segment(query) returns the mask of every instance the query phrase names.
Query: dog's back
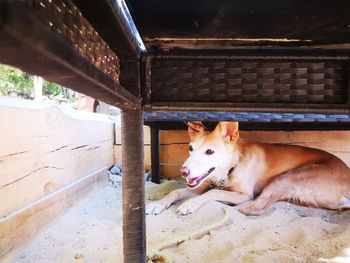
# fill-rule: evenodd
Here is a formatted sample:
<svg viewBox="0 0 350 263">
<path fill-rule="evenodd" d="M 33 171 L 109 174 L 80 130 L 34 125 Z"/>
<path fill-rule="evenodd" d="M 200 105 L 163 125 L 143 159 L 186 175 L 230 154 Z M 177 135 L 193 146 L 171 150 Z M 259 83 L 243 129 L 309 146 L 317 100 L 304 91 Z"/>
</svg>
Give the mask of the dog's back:
<svg viewBox="0 0 350 263">
<path fill-rule="evenodd" d="M 288 200 L 297 203 L 317 207 L 321 207 L 333 209 L 349 208 L 350 190 L 350 170 L 344 162 L 337 157 L 327 152 L 317 149 L 301 146 L 277 144 L 257 144 L 262 150 L 264 154 L 266 163 L 262 164 L 267 168 L 257 181 L 257 188 L 255 193 L 261 193 L 253 203 L 241 210 L 247 214 L 259 214 L 267 208 L 272 203 L 279 200 Z"/>
</svg>

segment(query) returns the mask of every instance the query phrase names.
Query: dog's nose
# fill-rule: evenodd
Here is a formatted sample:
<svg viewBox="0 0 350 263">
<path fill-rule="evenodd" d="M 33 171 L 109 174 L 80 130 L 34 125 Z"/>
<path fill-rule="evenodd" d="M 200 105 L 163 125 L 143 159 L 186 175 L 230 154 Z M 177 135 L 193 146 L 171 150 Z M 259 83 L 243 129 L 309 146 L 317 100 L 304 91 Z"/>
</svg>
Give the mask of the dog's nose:
<svg viewBox="0 0 350 263">
<path fill-rule="evenodd" d="M 190 174 L 190 170 L 186 167 L 182 167 L 181 166 L 180 171 L 182 175 L 182 176 L 186 177 Z"/>
</svg>

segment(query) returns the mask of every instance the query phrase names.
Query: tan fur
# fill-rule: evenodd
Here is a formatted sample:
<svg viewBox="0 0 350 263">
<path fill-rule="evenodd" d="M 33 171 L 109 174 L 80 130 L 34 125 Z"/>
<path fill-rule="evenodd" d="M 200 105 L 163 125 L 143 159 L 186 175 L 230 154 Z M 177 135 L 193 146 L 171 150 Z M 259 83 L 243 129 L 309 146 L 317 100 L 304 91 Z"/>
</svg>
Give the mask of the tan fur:
<svg viewBox="0 0 350 263">
<path fill-rule="evenodd" d="M 240 211 L 246 214 L 255 215 L 260 214 L 276 201 L 285 200 L 304 205 L 334 209 L 350 208 L 350 170 L 343 161 L 331 154 L 320 150 L 301 146 L 277 144 L 267 144 L 248 142 L 239 139 L 238 122 L 220 122 L 214 132 L 207 132 L 196 122 L 197 131 L 189 128 L 192 151 L 184 166 L 190 172 L 187 178 L 196 180 L 202 176 L 206 176 L 196 188 L 176 190 L 161 200 L 149 204 L 146 209 L 146 214 L 158 214 L 175 202 L 192 197 L 179 206 L 178 212 L 182 214 L 189 214 L 196 210 L 204 203 L 210 200 L 215 200 L 233 204 L 238 204 L 248 201 L 241 207 Z M 220 190 L 210 188 L 219 185 L 221 180 L 224 180 L 224 187 Z M 204 154 L 207 149 L 213 150 L 214 154 Z M 215 167 L 214 171 L 208 174 L 208 170 Z M 231 167 L 235 167 L 231 173 L 227 174 Z"/>
</svg>

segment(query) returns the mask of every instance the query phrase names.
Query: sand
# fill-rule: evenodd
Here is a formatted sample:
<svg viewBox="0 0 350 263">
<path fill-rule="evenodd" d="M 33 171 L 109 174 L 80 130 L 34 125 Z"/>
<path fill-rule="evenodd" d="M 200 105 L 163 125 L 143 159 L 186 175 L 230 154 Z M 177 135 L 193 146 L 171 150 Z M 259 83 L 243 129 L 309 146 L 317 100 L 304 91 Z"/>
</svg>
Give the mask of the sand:
<svg viewBox="0 0 350 263">
<path fill-rule="evenodd" d="M 17 256 L 13 262 L 40 263 L 44 263 L 87 262 L 91 262 L 95 263 L 102 262 L 122 262 L 122 223 L 121 190 L 107 186 L 99 190 L 90 194 L 74 206 L 69 209 L 64 215 L 53 222 L 47 229 L 42 232 Z"/>
<path fill-rule="evenodd" d="M 219 219 L 223 216 L 223 207 L 228 208 L 230 217 L 225 225 L 197 238 L 163 250 L 175 262 L 207 263 L 214 262 L 350 262 L 350 211 L 332 211 L 320 209 L 302 207 L 285 202 L 276 203 L 264 215 L 255 217 L 246 216 L 237 211 L 235 207 L 212 201 L 206 204 L 193 214 L 186 216 L 176 214 L 176 205 L 157 216 L 147 216 L 147 243 L 149 250 L 159 243 L 181 235 L 186 235 Z M 107 186 L 91 194 L 72 208 L 62 217 L 58 219 L 47 229 L 41 233 L 12 262 L 122 262 L 122 229 L 121 190 L 120 185 L 116 188 Z M 180 187 L 184 187 L 183 183 L 175 181 L 167 181 L 158 186 L 146 181 L 146 203 L 151 199 L 158 199 L 171 190 Z"/>
</svg>

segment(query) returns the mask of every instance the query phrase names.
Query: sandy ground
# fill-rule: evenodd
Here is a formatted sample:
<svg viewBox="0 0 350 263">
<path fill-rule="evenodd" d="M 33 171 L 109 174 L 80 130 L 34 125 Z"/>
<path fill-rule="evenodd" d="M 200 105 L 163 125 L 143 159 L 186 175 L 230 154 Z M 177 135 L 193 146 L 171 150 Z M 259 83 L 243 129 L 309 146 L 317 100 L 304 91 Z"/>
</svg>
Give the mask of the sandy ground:
<svg viewBox="0 0 350 263">
<path fill-rule="evenodd" d="M 225 225 L 204 235 L 163 250 L 175 263 L 237 262 L 350 262 L 350 211 L 341 212 L 301 207 L 284 202 L 277 203 L 264 215 L 256 217 L 248 217 L 238 212 L 235 208 L 216 202 L 209 202 L 192 215 L 186 216 L 176 215 L 176 205 L 157 216 L 147 216 L 147 240 L 149 250 L 160 242 L 182 235 L 186 235 L 219 219 L 223 216 L 222 207 L 228 207 L 230 215 L 230 219 Z M 107 186 L 102 189 L 91 194 L 75 206 L 43 232 L 21 252 L 13 262 L 122 262 L 122 233 L 121 192 L 120 187 L 115 188 Z M 172 189 L 182 187 L 181 182 L 169 181 L 158 186 L 148 182 L 146 184 L 146 196 L 147 200 L 159 198 Z"/>
<path fill-rule="evenodd" d="M 40 234 L 17 256 L 13 262 L 40 263 L 63 262 L 122 262 L 121 256 L 122 254 L 122 226 L 121 191 L 110 186 L 106 186 L 99 190 L 90 194 L 74 206 L 70 208 L 66 214 L 59 218 Z"/>
</svg>

